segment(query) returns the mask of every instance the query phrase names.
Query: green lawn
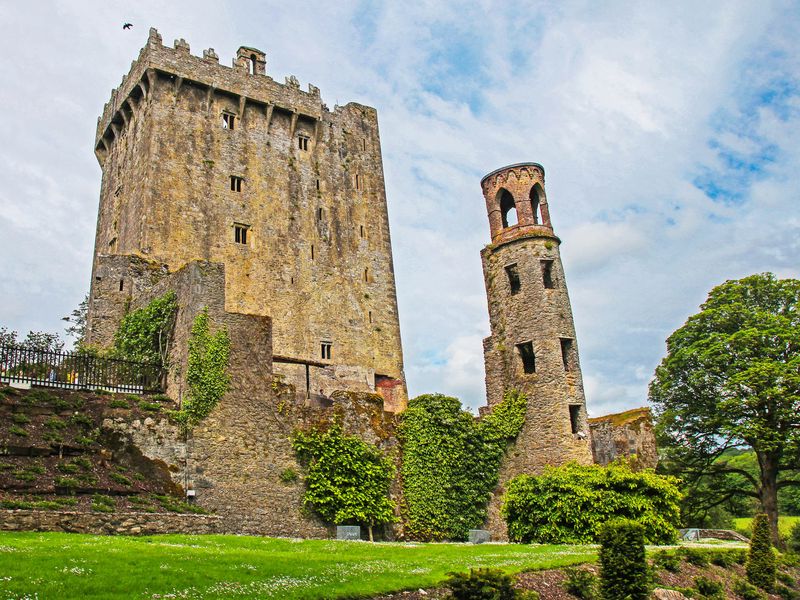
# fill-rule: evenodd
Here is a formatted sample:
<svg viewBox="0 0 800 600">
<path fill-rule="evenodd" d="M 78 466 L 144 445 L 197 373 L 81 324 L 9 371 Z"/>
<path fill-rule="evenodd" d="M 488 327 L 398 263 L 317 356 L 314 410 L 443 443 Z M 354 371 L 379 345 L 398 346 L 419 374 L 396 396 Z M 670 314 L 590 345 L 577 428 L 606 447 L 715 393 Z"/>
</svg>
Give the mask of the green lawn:
<svg viewBox="0 0 800 600">
<path fill-rule="evenodd" d="M 169 535 L 144 537 L 120 537 L 31 532 L 27 533 L 0 533 L 0 597 L 4 600 L 34 600 L 101 598 L 105 600 L 118 599 L 283 598 L 337 598 L 435 586 L 451 571 L 464 571 L 472 567 L 489 566 L 500 567 L 509 572 L 556 567 L 596 560 L 596 548 L 589 546 L 532 546 L 505 544 L 472 545 L 460 544 L 421 544 L 342 542 L 210 535 L 206 536 Z"/>
<path fill-rule="evenodd" d="M 778 521 L 779 532 L 782 537 L 788 536 L 793 526 L 800 521 L 800 517 L 796 516 L 779 516 L 779 523 Z M 736 530 L 745 533 L 750 534 L 752 525 L 752 518 L 734 518 L 734 526 Z"/>
</svg>

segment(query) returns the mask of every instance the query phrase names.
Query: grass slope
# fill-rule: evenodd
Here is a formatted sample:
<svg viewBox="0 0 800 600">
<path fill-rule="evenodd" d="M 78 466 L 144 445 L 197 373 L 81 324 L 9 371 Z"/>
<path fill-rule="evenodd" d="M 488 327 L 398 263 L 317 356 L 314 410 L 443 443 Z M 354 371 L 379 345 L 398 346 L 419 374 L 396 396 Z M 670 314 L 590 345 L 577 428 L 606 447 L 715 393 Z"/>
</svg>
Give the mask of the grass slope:
<svg viewBox="0 0 800 600">
<path fill-rule="evenodd" d="M 778 526 L 780 534 L 783 538 L 788 536 L 793 526 L 800 521 L 800 516 L 779 516 Z M 749 536 L 752 531 L 752 518 L 736 518 L 733 520 L 735 529 Z"/>
<path fill-rule="evenodd" d="M 596 559 L 596 549 L 590 546 L 555 546 L 432 544 L 375 544 L 318 540 L 298 540 L 211 535 L 205 536 L 170 535 L 143 537 L 121 537 L 32 532 L 28 533 L 0 533 L 0 598 L 11 600 L 57 598 L 61 600 L 95 598 L 106 600 L 140 598 L 145 599 L 178 598 L 182 599 L 257 598 L 306 599 L 373 595 L 387 592 L 436 586 L 449 572 L 484 566 L 500 567 L 509 572 L 566 566 Z"/>
</svg>

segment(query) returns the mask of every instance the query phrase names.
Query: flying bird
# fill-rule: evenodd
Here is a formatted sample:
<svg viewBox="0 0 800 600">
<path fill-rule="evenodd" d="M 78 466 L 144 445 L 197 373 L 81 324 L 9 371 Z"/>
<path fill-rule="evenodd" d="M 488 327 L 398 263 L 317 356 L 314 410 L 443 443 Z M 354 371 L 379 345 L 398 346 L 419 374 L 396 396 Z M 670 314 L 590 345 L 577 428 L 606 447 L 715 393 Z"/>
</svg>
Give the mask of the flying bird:
<svg viewBox="0 0 800 600">
<path fill-rule="evenodd" d="M 126 22 L 125 24 L 124 22 L 123 29 L 126 30 L 131 29 L 133 26 L 133 24 L 128 22 Z"/>
</svg>

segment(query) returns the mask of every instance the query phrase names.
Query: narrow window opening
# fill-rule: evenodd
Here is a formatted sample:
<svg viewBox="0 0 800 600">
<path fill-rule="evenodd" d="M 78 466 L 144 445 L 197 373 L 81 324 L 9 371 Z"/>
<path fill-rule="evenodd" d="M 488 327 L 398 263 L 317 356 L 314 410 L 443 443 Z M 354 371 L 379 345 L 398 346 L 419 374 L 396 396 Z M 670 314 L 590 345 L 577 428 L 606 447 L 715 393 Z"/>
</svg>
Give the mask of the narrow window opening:
<svg viewBox="0 0 800 600">
<path fill-rule="evenodd" d="M 511 226 L 517 225 L 518 221 L 517 213 L 514 199 L 510 192 L 502 188 L 500 199 L 500 207 L 502 218 L 502 225 L 504 229 Z"/>
<path fill-rule="evenodd" d="M 315 255 L 314 246 L 312 243 L 311 248 L 311 260 L 314 260 Z"/>
<path fill-rule="evenodd" d="M 581 405 L 569 405 L 569 411 L 571 430 L 571 434 L 578 434 L 580 430 L 580 417 Z"/>
<path fill-rule="evenodd" d="M 368 311 L 368 318 L 370 325 L 373 321 L 372 316 L 372 311 Z"/>
<path fill-rule="evenodd" d="M 308 142 L 309 138 L 301 134 L 298 138 L 298 145 L 299 149 L 303 151 L 307 151 L 308 149 Z"/>
<path fill-rule="evenodd" d="M 360 175 L 356 174 L 358 175 L 355 175 L 355 184 L 356 190 L 360 190 L 361 188 L 361 184 Z"/>
<path fill-rule="evenodd" d="M 521 287 L 521 283 L 518 270 L 517 264 L 512 264 L 505 267 L 505 270 L 508 278 L 510 289 L 512 295 L 516 294 L 520 291 Z"/>
<path fill-rule="evenodd" d="M 524 373 L 529 374 L 536 372 L 536 358 L 532 342 L 525 342 L 516 346 L 523 364 Z"/>
<path fill-rule="evenodd" d="M 365 152 L 366 150 L 366 139 L 363 139 L 362 142 L 362 148 Z"/>
<path fill-rule="evenodd" d="M 368 268 L 365 268 L 364 271 L 364 281 L 368 283 L 369 281 L 369 273 Z"/>
<path fill-rule="evenodd" d="M 543 194 L 541 186 L 537 183 L 531 188 L 529 196 L 530 198 L 532 215 L 534 224 L 538 224 L 541 222 L 540 215 L 540 205 Z"/>
<path fill-rule="evenodd" d="M 222 125 L 223 129 L 234 130 L 235 128 L 235 122 L 236 118 L 234 114 L 228 113 L 222 113 Z"/>
<path fill-rule="evenodd" d="M 551 289 L 555 288 L 552 270 L 553 266 L 553 260 L 542 260 L 541 263 L 543 283 L 546 289 Z"/>
<path fill-rule="evenodd" d="M 316 188 L 318 192 L 320 189 L 320 181 L 318 178 L 316 181 Z"/>
<path fill-rule="evenodd" d="M 255 54 L 251 54 L 250 61 L 250 74 L 256 74 L 256 70 L 257 58 Z"/>
<path fill-rule="evenodd" d="M 119 284 L 119 292 L 124 291 L 124 279 L 120 279 Z"/>
<path fill-rule="evenodd" d="M 242 191 L 243 182 L 243 178 L 238 176 L 230 176 L 230 187 L 231 191 L 238 192 Z"/>
<path fill-rule="evenodd" d="M 324 360 L 331 360 L 332 354 L 332 343 L 323 341 L 321 344 L 321 358 Z"/>
<path fill-rule="evenodd" d="M 293 286 L 294 282 L 294 277 L 290 277 L 290 284 L 292 284 Z"/>
<path fill-rule="evenodd" d="M 247 245 L 248 241 L 248 234 L 249 226 L 242 224 L 234 224 L 234 241 L 240 244 Z"/>
<path fill-rule="evenodd" d="M 563 366 L 565 371 L 571 371 L 571 361 L 573 340 L 568 338 L 560 338 L 561 353 L 562 357 Z"/>
<path fill-rule="evenodd" d="M 322 221 L 323 217 L 323 208 L 319 207 L 317 211 L 317 217 L 318 221 Z"/>
<path fill-rule="evenodd" d="M 363 225 L 361 225 L 360 228 L 360 237 L 363 238 L 365 237 L 365 229 Z"/>
</svg>

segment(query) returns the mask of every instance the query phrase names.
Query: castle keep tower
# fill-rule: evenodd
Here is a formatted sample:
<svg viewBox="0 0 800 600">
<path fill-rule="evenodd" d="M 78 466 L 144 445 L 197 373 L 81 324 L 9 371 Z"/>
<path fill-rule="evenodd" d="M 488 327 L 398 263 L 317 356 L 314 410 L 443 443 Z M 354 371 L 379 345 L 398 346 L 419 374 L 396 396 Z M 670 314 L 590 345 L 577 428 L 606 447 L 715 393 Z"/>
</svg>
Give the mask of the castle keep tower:
<svg viewBox="0 0 800 600">
<path fill-rule="evenodd" d="M 154 28 L 147 43 L 98 119 L 95 152 L 103 173 L 90 297 L 87 342 L 108 346 L 129 298 L 155 283 L 160 271 L 174 272 L 193 260 L 224 264 L 224 299 L 225 311 L 271 317 L 276 370 L 303 391 L 309 379 L 303 365 L 313 364 L 311 392 L 327 395 L 338 389 L 382 392 L 387 410 L 399 411 L 407 402 L 377 115 L 375 109 L 354 103 L 329 110 L 321 100 L 319 89 L 311 85 L 304 92 L 293 75 L 280 84 L 267 75 L 265 53 L 242 46 L 230 67 L 222 65 L 213 49 L 204 50 L 202 57 L 193 56 L 184 39 L 167 48 Z M 131 267 L 120 267 L 108 257 L 135 257 Z"/>
<path fill-rule="evenodd" d="M 561 464 L 571 460 L 587 463 L 592 461 L 584 394 L 573 321 L 559 249 L 560 239 L 554 234 L 544 187 L 544 167 L 535 163 L 521 163 L 495 170 L 481 180 L 490 225 L 491 241 L 481 252 L 490 317 L 491 336 L 484 340 L 484 351 L 488 405 L 492 407 L 501 401 L 505 392 L 514 389 L 525 393 L 529 399 L 526 421 L 514 447 L 508 454 L 501 475 L 501 482 L 521 473 L 537 473 L 547 464 Z"/>
</svg>

